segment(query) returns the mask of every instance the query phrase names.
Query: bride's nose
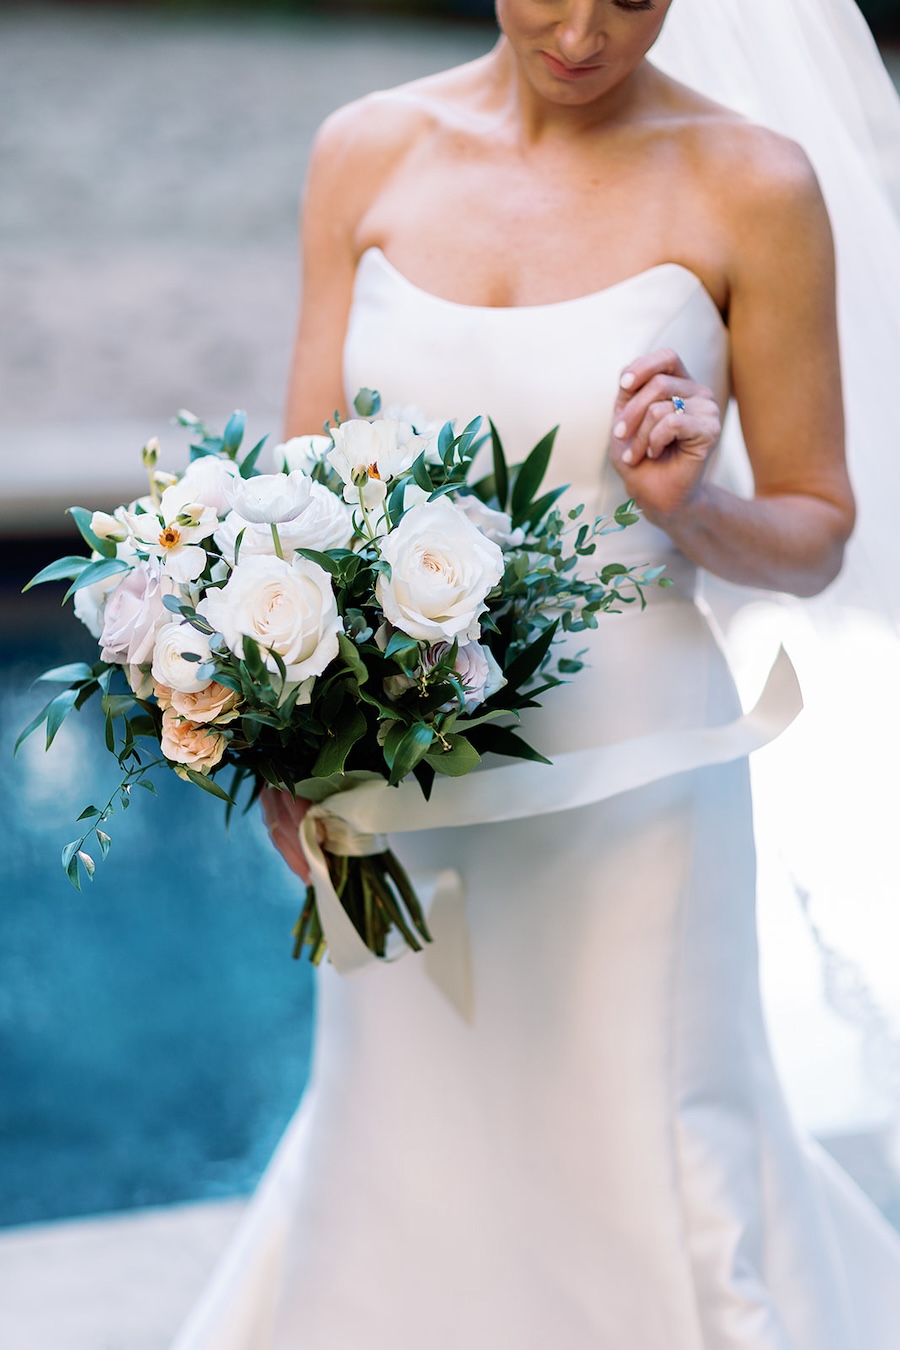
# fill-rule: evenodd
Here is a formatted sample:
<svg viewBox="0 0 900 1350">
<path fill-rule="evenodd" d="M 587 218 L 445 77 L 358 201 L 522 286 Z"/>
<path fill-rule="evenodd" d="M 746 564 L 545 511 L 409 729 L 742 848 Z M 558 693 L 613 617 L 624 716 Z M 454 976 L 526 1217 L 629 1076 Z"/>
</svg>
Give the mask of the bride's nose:
<svg viewBox="0 0 900 1350">
<path fill-rule="evenodd" d="M 557 41 L 560 54 L 565 60 L 573 64 L 587 64 L 601 53 L 606 43 L 605 26 L 603 20 L 605 6 L 602 0 L 570 0 L 557 26 Z"/>
</svg>

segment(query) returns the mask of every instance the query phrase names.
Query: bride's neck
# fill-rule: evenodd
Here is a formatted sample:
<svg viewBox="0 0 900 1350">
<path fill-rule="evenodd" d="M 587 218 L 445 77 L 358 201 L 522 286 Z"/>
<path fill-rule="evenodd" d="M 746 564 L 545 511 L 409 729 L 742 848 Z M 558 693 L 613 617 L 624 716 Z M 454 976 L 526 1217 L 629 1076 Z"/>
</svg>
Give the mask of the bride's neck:
<svg viewBox="0 0 900 1350">
<path fill-rule="evenodd" d="M 534 144 L 551 137 L 579 135 L 602 127 L 638 119 L 652 100 L 651 88 L 658 73 L 644 60 L 623 80 L 597 98 L 585 103 L 567 103 L 550 99 L 543 95 L 527 77 L 507 39 L 501 36 L 489 57 L 500 97 L 510 120 L 516 124 L 519 137 L 526 143 Z"/>
</svg>

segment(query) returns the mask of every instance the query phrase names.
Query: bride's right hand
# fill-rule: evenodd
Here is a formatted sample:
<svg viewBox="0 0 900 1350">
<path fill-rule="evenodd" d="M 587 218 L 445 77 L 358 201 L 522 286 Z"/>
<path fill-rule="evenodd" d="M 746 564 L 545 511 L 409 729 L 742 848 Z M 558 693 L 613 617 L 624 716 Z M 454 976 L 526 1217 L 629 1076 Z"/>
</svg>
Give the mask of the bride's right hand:
<svg viewBox="0 0 900 1350">
<path fill-rule="evenodd" d="M 311 880 L 309 868 L 299 840 L 300 825 L 312 803 L 305 799 L 292 797 L 290 793 L 267 787 L 261 791 L 260 798 L 263 815 L 271 840 L 288 865 L 308 886 Z"/>
</svg>

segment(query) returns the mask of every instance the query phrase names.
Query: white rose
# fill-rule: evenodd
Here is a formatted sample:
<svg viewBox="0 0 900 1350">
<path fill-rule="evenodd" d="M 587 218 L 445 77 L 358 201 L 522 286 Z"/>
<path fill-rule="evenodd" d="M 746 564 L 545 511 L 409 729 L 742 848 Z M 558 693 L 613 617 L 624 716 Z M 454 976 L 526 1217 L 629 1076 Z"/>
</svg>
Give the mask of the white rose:
<svg viewBox="0 0 900 1350">
<path fill-rule="evenodd" d="M 430 641 L 449 640 L 472 641 L 480 636 L 479 617 L 485 608 L 486 596 L 503 576 L 504 566 L 502 551 L 445 498 L 412 507 L 381 543 L 382 556 L 391 566 L 390 577 L 379 575 L 375 591 L 388 622 L 410 636 Z"/>
<path fill-rule="evenodd" d="M 242 556 L 223 589 L 208 592 L 198 607 L 236 655 L 243 657 L 243 637 L 250 636 L 258 643 L 269 670 L 278 671 L 271 651 L 277 652 L 286 667 L 288 684 L 293 685 L 320 674 L 338 654 L 338 635 L 342 626 L 329 575 L 323 568 L 301 557 L 288 562 L 273 556 Z"/>
<path fill-rule="evenodd" d="M 158 629 L 171 621 L 171 615 L 163 603 L 163 596 L 174 589 L 164 577 L 158 560 L 151 559 L 139 563 L 121 578 L 111 592 L 106 603 L 102 629 L 99 637 L 102 661 L 139 666 L 150 660 Z"/>
<path fill-rule="evenodd" d="M 109 597 L 123 579 L 123 574 L 120 572 L 81 588 L 75 592 L 73 598 L 74 612 L 95 638 L 99 639 L 103 630 L 107 603 Z M 101 555 L 94 553 L 92 557 L 96 561 Z"/>
<path fill-rule="evenodd" d="M 332 429 L 334 447 L 326 458 L 344 482 L 344 499 L 351 504 L 358 504 L 361 489 L 366 510 L 370 510 L 384 502 L 388 481 L 407 471 L 427 443 L 425 439 L 417 436 L 409 424 L 391 419 L 382 419 L 372 422 L 360 419 L 348 421 Z"/>
<path fill-rule="evenodd" d="M 210 684 L 210 678 L 197 678 L 200 665 L 211 660 L 212 656 L 208 637 L 191 626 L 178 620 L 174 620 L 157 631 L 153 654 L 151 672 L 154 680 L 170 689 L 186 693 L 198 693 Z M 201 659 L 196 662 L 185 659 L 184 653 L 193 653 Z"/>
<path fill-rule="evenodd" d="M 257 475 L 245 480 L 237 476 L 227 484 L 225 490 L 229 504 L 243 519 L 256 524 L 268 525 L 291 521 L 302 512 L 308 500 L 312 482 L 308 476 L 299 471 L 294 471 L 288 474 Z"/>
<path fill-rule="evenodd" d="M 219 517 L 225 516 L 229 505 L 226 493 L 227 485 L 238 475 L 238 467 L 233 461 L 221 458 L 216 455 L 203 455 L 192 461 L 180 480 L 181 487 L 185 490 L 189 500 L 198 502 L 213 509 Z"/>
<path fill-rule="evenodd" d="M 332 492 L 321 484 L 308 480 L 310 484 L 310 491 L 302 511 L 295 519 L 278 526 L 279 539 L 284 557 L 289 560 L 297 548 L 305 548 L 321 551 L 348 546 L 353 532 L 351 513 L 347 505 Z M 250 523 L 234 510 L 223 521 L 213 538 L 223 555 L 233 566 L 237 537 L 243 531 L 239 557 L 276 554 L 271 527 Z"/>
<path fill-rule="evenodd" d="M 320 435 L 305 435 L 291 438 L 287 441 L 274 446 L 271 452 L 273 462 L 277 471 L 286 472 L 298 471 L 308 474 L 323 460 L 333 447 L 333 442 L 330 436 Z"/>
<path fill-rule="evenodd" d="M 525 535 L 521 527 L 513 531 L 511 518 L 508 513 L 496 510 L 487 506 L 474 494 L 456 495 L 454 505 L 472 521 L 486 537 L 492 540 L 504 549 L 519 547 L 524 541 Z"/>
</svg>

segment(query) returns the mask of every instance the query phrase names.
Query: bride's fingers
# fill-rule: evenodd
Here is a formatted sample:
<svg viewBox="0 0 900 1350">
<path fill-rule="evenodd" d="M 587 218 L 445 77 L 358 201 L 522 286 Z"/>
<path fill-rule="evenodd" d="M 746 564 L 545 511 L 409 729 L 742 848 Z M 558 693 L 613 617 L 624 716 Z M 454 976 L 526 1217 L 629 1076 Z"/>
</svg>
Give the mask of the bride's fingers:
<svg viewBox="0 0 900 1350">
<path fill-rule="evenodd" d="M 308 885 L 310 881 L 309 868 L 299 840 L 299 827 L 310 805 L 305 799 L 295 799 L 287 792 L 280 792 L 267 787 L 260 795 L 261 808 L 271 840 L 288 865 Z"/>
<path fill-rule="evenodd" d="M 673 411 L 673 399 L 679 399 L 684 403 L 698 399 L 708 400 L 713 398 L 711 391 L 688 379 L 656 374 L 619 408 L 615 415 L 613 434 L 614 439 L 625 442 L 633 438 L 642 424 L 650 409 L 656 405 L 664 405 L 666 411 Z"/>
<path fill-rule="evenodd" d="M 702 459 L 708 455 L 718 442 L 722 430 L 718 407 L 714 400 L 695 396 L 683 401 L 683 410 L 679 411 L 672 399 L 652 404 L 622 457 L 625 463 L 638 463 L 643 459 L 657 459 L 668 450 L 676 448 Z"/>
<path fill-rule="evenodd" d="M 638 358 L 630 363 L 623 371 L 620 377 L 619 391 L 616 403 L 616 417 L 619 417 L 630 400 L 643 390 L 650 381 L 658 377 L 668 377 L 672 379 L 690 381 L 690 377 L 677 352 L 672 349 L 660 349 Z"/>
</svg>

